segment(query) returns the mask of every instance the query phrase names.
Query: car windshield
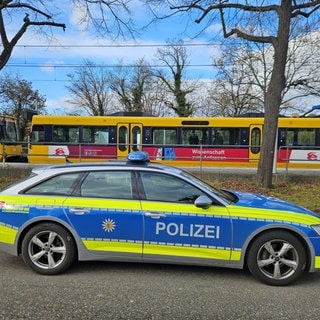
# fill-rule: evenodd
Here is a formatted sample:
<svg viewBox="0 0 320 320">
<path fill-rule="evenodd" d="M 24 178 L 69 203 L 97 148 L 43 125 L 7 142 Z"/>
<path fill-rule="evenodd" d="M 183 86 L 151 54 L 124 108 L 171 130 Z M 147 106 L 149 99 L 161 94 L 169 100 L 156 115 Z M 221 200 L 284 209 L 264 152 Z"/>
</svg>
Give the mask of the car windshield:
<svg viewBox="0 0 320 320">
<path fill-rule="evenodd" d="M 210 192 L 216 194 L 218 198 L 219 197 L 222 198 L 227 202 L 232 203 L 234 203 L 238 200 L 232 194 L 226 191 L 221 190 L 214 187 L 200 179 L 193 175 L 184 171 L 181 171 L 181 175 L 185 177 L 194 181 Z"/>
</svg>

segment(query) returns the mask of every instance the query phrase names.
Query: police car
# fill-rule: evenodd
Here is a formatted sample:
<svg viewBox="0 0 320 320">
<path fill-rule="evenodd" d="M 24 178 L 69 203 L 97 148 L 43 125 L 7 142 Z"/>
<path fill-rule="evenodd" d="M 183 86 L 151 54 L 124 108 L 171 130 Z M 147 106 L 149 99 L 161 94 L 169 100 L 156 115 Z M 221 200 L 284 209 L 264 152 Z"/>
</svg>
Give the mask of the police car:
<svg viewBox="0 0 320 320">
<path fill-rule="evenodd" d="M 59 165 L 33 169 L 32 173 L 28 178 L 8 187 L 0 193 L 0 250 L 15 255 L 21 255 L 26 264 L 38 273 L 47 275 L 58 274 L 67 270 L 75 260 L 92 260 L 187 264 L 239 268 L 247 267 L 256 278 L 269 285 L 287 285 L 293 282 L 305 271 L 316 271 L 320 269 L 320 219 L 318 215 L 297 205 L 262 195 L 235 191 L 217 190 L 185 172 L 179 169 L 149 162 L 146 154 L 141 151 L 129 154 L 128 161 L 101 163 L 84 163 Z"/>
</svg>

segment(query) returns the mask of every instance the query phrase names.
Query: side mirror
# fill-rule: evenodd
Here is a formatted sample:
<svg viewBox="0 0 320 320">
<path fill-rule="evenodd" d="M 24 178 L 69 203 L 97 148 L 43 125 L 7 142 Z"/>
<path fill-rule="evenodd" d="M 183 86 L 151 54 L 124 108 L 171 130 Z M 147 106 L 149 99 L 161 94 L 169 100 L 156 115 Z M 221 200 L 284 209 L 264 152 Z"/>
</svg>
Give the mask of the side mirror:
<svg viewBox="0 0 320 320">
<path fill-rule="evenodd" d="M 210 207 L 212 204 L 212 200 L 210 200 L 207 196 L 203 195 L 200 196 L 196 199 L 194 203 L 196 207 L 203 208 L 201 209 L 206 209 Z"/>
</svg>

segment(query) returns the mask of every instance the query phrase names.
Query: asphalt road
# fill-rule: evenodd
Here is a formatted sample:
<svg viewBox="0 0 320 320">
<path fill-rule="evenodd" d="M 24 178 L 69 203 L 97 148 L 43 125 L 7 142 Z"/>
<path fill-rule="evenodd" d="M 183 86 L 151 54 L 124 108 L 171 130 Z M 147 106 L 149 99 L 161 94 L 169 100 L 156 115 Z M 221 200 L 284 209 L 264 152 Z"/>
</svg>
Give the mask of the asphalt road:
<svg viewBox="0 0 320 320">
<path fill-rule="evenodd" d="M 83 319 L 87 320 L 112 319 L 184 319 L 201 319 L 226 320 L 230 319 L 271 320 L 319 319 L 320 311 L 320 273 L 306 274 L 294 285 L 287 287 L 272 287 L 264 285 L 255 280 L 247 271 L 215 268 L 118 263 L 94 262 L 86 262 L 76 263 L 67 273 L 57 276 L 41 276 L 36 274 L 23 264 L 23 259 L 0 253 L 0 319 L 10 320 L 15 319 L 28 320 Z"/>
</svg>

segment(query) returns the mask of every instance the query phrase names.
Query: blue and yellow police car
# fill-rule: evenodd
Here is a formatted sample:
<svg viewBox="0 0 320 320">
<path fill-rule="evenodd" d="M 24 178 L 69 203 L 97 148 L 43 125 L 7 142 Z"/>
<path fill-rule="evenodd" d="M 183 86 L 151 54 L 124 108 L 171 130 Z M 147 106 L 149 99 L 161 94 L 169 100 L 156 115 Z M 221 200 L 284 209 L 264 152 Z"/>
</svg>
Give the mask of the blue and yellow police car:
<svg viewBox="0 0 320 320">
<path fill-rule="evenodd" d="M 6 188 L 0 192 L 0 250 L 13 255 L 21 255 L 26 264 L 38 273 L 47 275 L 58 274 L 68 269 L 74 261 L 96 260 L 183 264 L 241 268 L 247 267 L 256 278 L 269 285 L 289 285 L 306 271 L 314 272 L 320 269 L 320 219 L 317 214 L 299 206 L 282 200 L 257 194 L 226 190 L 218 190 L 185 172 L 177 168 L 149 162 L 146 152 L 135 152 L 128 155 L 128 161 L 112 161 L 104 163 L 78 163 L 34 168 L 28 178 Z"/>
</svg>

